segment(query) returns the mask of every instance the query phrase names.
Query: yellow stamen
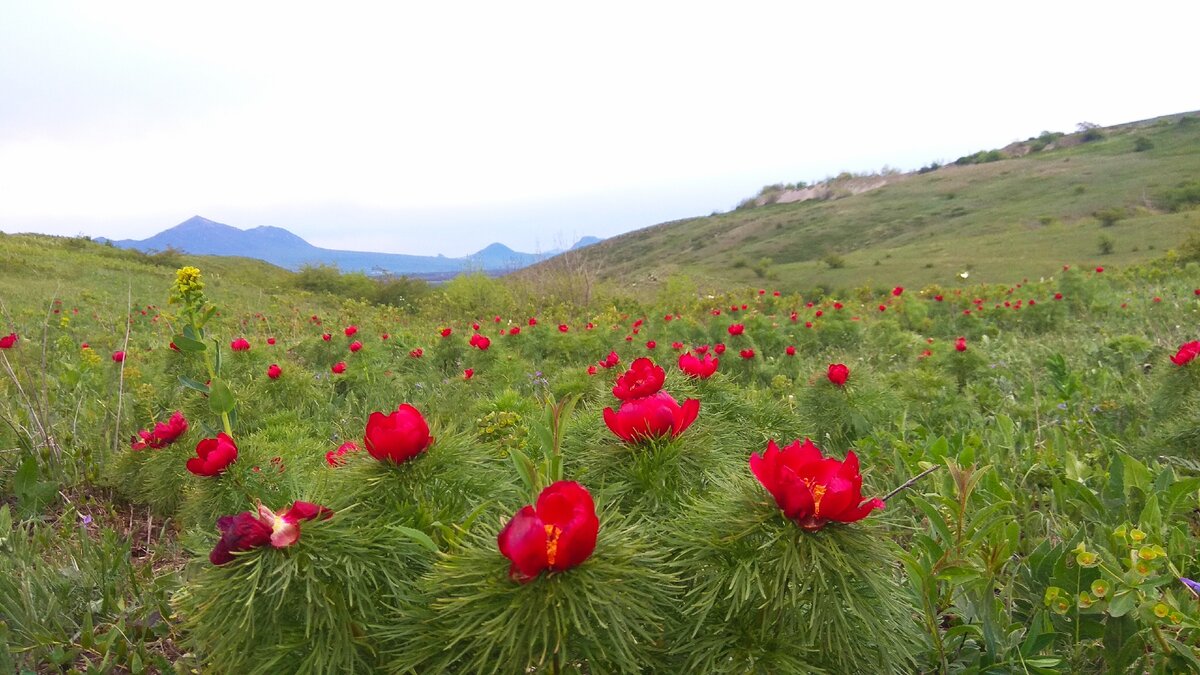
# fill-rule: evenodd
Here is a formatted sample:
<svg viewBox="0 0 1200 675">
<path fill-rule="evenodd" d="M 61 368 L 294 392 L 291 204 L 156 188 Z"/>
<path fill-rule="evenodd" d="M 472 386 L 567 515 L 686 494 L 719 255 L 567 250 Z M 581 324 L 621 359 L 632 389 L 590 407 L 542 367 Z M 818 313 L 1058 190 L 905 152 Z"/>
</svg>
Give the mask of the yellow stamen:
<svg viewBox="0 0 1200 675">
<path fill-rule="evenodd" d="M 552 566 L 555 564 L 558 540 L 562 532 L 561 528 L 548 524 L 544 526 L 547 537 L 547 543 L 546 548 L 548 565 Z"/>
<path fill-rule="evenodd" d="M 814 505 L 814 516 L 819 516 L 821 501 L 828 488 L 826 485 L 814 485 L 810 482 L 808 482 L 808 486 L 811 492 Z"/>
</svg>

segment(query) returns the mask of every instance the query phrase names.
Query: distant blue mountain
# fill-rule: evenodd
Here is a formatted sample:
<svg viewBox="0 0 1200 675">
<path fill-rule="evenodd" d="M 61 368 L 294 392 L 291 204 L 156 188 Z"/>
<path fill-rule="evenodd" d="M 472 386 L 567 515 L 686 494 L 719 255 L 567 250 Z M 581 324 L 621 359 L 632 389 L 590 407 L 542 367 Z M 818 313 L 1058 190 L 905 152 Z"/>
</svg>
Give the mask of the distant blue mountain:
<svg viewBox="0 0 1200 675">
<path fill-rule="evenodd" d="M 562 252 L 557 250 L 539 254 L 518 252 L 500 243 L 494 243 L 472 255 L 461 258 L 347 251 L 316 247 L 286 229 L 266 226 L 244 230 L 206 219 L 198 215 L 144 240 L 112 240 L 114 246 L 146 252 L 173 249 L 192 254 L 238 256 L 256 258 L 294 271 L 307 264 L 337 265 L 341 271 L 352 272 L 447 276 L 466 271 L 478 270 L 490 273 L 514 271 Z M 594 237 L 584 237 L 571 248 L 576 249 L 601 241 Z"/>
</svg>

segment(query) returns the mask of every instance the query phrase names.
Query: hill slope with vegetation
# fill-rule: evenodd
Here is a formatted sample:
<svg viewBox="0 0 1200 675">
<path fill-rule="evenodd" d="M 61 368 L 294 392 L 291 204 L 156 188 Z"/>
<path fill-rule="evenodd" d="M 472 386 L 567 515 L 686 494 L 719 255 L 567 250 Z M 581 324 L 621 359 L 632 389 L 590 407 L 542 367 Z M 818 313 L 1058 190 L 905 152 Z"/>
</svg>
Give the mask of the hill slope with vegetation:
<svg viewBox="0 0 1200 675">
<path fill-rule="evenodd" d="M 601 279 L 619 279 L 631 284 L 655 284 L 672 275 L 688 275 L 716 287 L 769 282 L 785 289 L 841 288 L 902 282 L 912 286 L 953 281 L 966 271 L 972 279 L 996 283 L 1050 274 L 1064 262 L 1084 264 L 1127 264 L 1159 257 L 1200 223 L 1200 215 L 1187 209 L 1200 201 L 1200 117 L 1193 113 L 1106 128 L 1084 125 L 1072 135 L 1049 133 L 998 150 L 981 151 L 944 166 L 935 163 L 909 174 L 843 175 L 815 185 L 769 186 L 731 212 L 665 223 L 619 236 L 570 256 L 571 265 L 591 270 Z"/>
</svg>

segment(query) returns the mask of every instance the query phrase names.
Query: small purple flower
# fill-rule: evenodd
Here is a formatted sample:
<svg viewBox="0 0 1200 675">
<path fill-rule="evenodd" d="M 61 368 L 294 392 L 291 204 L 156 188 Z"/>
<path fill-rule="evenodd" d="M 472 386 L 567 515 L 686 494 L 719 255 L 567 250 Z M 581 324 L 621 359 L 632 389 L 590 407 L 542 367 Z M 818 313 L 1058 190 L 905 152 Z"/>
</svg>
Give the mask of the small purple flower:
<svg viewBox="0 0 1200 675">
<path fill-rule="evenodd" d="M 1179 580 L 1200 600 L 1200 582 L 1195 581 L 1187 578 L 1180 577 Z"/>
<path fill-rule="evenodd" d="M 92 524 L 93 520 L 91 516 L 83 514 L 78 514 L 79 517 L 83 526 L 87 526 Z"/>
</svg>

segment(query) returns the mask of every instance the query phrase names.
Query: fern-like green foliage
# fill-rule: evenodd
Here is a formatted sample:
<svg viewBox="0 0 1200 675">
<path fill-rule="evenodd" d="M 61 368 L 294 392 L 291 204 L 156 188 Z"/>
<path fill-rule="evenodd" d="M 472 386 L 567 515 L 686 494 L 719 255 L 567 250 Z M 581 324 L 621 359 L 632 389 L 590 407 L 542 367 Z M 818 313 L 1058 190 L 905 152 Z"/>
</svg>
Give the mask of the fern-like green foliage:
<svg viewBox="0 0 1200 675">
<path fill-rule="evenodd" d="M 684 623 L 671 639 L 677 672 L 732 673 L 825 672 L 837 673 L 914 673 L 921 643 L 910 612 L 914 601 L 899 579 L 892 543 L 865 523 L 842 525 L 832 523 L 817 532 L 808 532 L 783 516 L 770 496 L 751 479 L 742 479 L 714 498 L 699 502 L 675 532 L 676 559 L 688 591 L 683 610 Z"/>
<path fill-rule="evenodd" d="M 198 560 L 198 571 L 172 601 L 193 647 L 205 657 L 207 670 L 222 673 L 330 673 L 369 672 L 375 668 L 378 645 L 368 636 L 368 626 L 382 621 L 395 608 L 412 602 L 417 577 L 432 564 L 433 554 L 400 528 L 384 527 L 352 509 L 336 513 L 330 520 L 303 522 L 300 541 L 285 549 L 263 548 L 237 554 L 234 561 L 218 567 Z"/>
<path fill-rule="evenodd" d="M 376 632 L 392 647 L 387 655 L 389 669 L 395 672 L 446 673 L 634 673 L 661 668 L 666 623 L 678 598 L 679 586 L 662 549 L 651 544 L 638 525 L 628 523 L 614 513 L 602 513 L 596 549 L 590 558 L 574 569 L 544 574 L 524 585 L 508 577 L 509 561 L 498 552 L 495 528 L 477 528 L 422 580 L 423 599 L 376 627 Z"/>
</svg>

